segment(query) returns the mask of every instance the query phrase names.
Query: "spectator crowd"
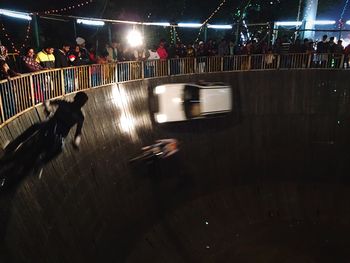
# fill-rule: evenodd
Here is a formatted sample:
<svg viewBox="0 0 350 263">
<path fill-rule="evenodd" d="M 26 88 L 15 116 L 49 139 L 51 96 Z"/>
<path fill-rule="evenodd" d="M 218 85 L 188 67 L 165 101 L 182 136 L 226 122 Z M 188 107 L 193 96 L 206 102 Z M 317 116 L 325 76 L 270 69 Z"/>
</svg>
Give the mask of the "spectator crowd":
<svg viewBox="0 0 350 263">
<path fill-rule="evenodd" d="M 219 56 L 247 55 L 262 54 L 279 54 L 281 55 L 293 53 L 320 54 L 340 54 L 345 55 L 345 65 L 348 65 L 350 49 L 350 45 L 344 47 L 342 40 L 334 41 L 335 38 L 324 35 L 321 41 L 315 43 L 308 39 L 291 41 L 287 36 L 275 39 L 274 44 L 264 41 L 250 40 L 243 44 L 236 45 L 233 41 L 229 41 L 224 39 L 218 42 L 211 39 L 206 42 L 200 41 L 198 43 L 185 45 L 184 43 L 178 42 L 174 45 L 167 45 L 166 40 L 160 40 L 158 45 L 150 48 L 143 46 L 132 48 L 126 45 L 122 45 L 116 41 L 106 45 L 97 56 L 95 48 L 92 47 L 88 48 L 84 39 L 80 37 L 76 38 L 75 44 L 63 43 L 58 49 L 51 45 L 47 45 L 40 51 L 36 54 L 34 48 L 29 47 L 25 50 L 20 59 L 20 64 L 16 71 L 12 70 L 7 63 L 7 47 L 0 45 L 0 79 L 5 79 L 20 75 L 16 72 L 24 73 L 30 73 L 48 69 L 95 64 L 103 64 L 116 62 L 133 61 L 151 60 L 175 58 Z"/>
</svg>

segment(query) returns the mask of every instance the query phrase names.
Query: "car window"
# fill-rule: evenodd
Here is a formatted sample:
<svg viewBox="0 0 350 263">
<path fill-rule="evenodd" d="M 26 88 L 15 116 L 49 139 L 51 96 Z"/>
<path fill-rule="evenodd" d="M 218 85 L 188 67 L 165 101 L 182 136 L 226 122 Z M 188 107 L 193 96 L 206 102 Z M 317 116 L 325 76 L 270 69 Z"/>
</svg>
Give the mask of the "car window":
<svg viewBox="0 0 350 263">
<path fill-rule="evenodd" d="M 184 100 L 183 98 L 184 103 L 184 107 L 186 118 L 189 119 L 195 118 L 200 116 L 200 100 L 199 95 L 200 91 L 199 87 L 195 86 L 187 85 L 184 88 Z"/>
</svg>

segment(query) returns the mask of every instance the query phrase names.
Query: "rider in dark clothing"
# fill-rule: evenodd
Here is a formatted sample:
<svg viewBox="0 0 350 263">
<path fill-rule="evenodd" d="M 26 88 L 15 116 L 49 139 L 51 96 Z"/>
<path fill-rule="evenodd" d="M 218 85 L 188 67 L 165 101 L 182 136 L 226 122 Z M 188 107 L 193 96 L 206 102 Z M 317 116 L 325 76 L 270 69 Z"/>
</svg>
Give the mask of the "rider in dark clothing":
<svg viewBox="0 0 350 263">
<path fill-rule="evenodd" d="M 63 141 L 67 136 L 71 128 L 75 125 L 77 126 L 73 142 L 73 147 L 78 148 L 81 140 L 81 132 L 84 121 L 84 116 L 81 109 L 88 100 L 88 96 L 83 92 L 79 92 L 75 95 L 73 103 L 62 100 L 47 101 L 44 105 L 46 114 L 51 116 L 47 121 L 33 125 L 14 140 L 5 148 L 5 154 L 0 160 L 0 191 L 4 185 L 12 185 L 19 181 L 27 175 L 34 174 L 40 170 L 39 178 L 41 177 L 42 169 L 44 165 L 53 159 L 62 152 L 63 146 Z"/>
<path fill-rule="evenodd" d="M 48 130 L 52 129 L 53 133 L 52 132 L 53 137 L 48 136 L 47 139 L 49 139 L 48 143 L 54 143 L 56 147 L 52 147 L 51 151 L 47 155 L 45 159 L 45 163 L 53 158 L 59 154 L 62 150 L 63 143 L 63 139 L 67 137 L 70 130 L 74 125 L 78 125 L 77 126 L 74 138 L 73 145 L 76 149 L 79 145 L 81 140 L 81 132 L 84 121 L 84 116 L 81 109 L 88 100 L 86 93 L 82 92 L 78 92 L 75 96 L 73 102 L 69 102 L 62 100 L 49 101 L 45 102 L 45 112 L 49 115 L 52 111 L 52 107 L 58 107 L 54 113 L 54 114 L 46 124 L 48 128 Z"/>
<path fill-rule="evenodd" d="M 42 165 L 53 159 L 55 157 L 62 151 L 63 144 L 63 140 L 68 134 L 71 128 L 76 124 L 77 126 L 73 144 L 75 148 L 79 147 L 81 136 L 81 132 L 84 121 L 84 116 L 81 109 L 88 100 L 88 96 L 83 92 L 79 92 L 75 95 L 73 103 L 62 100 L 46 101 L 44 105 L 45 107 L 45 113 L 48 115 L 52 115 L 49 120 L 39 124 L 35 124 L 28 129 L 13 141 L 5 148 L 5 152 L 13 152 L 23 143 L 30 139 L 36 132 L 39 132 L 41 136 L 41 142 L 42 148 L 40 153 L 44 156 L 40 161 Z"/>
</svg>

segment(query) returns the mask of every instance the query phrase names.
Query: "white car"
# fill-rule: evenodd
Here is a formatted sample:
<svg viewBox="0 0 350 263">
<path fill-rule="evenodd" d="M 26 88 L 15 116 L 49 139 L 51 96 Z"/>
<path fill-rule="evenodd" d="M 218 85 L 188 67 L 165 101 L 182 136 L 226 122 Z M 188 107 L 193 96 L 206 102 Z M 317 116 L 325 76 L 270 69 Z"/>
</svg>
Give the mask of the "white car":
<svg viewBox="0 0 350 263">
<path fill-rule="evenodd" d="M 156 108 L 154 112 L 155 121 L 159 123 L 182 121 L 200 118 L 209 117 L 207 116 L 231 112 L 232 110 L 232 91 L 231 87 L 222 83 L 211 83 L 191 84 L 181 83 L 179 84 L 167 84 L 158 86 L 154 88 L 153 92 L 155 100 Z"/>
</svg>

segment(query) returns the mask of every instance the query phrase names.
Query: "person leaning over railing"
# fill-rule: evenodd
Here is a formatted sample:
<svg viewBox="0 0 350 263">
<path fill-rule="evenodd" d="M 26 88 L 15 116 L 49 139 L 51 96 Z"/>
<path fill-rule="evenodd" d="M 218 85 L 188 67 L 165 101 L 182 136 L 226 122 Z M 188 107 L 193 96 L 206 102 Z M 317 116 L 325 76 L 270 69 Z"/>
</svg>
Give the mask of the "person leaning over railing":
<svg viewBox="0 0 350 263">
<path fill-rule="evenodd" d="M 25 51 L 25 55 L 21 58 L 22 66 L 22 72 L 25 73 L 31 73 L 41 71 L 46 69 L 40 65 L 35 59 L 35 53 L 33 48 L 32 47 L 28 47 Z M 35 102 L 37 103 L 41 101 L 43 101 L 43 94 L 42 89 L 43 89 L 40 78 L 37 74 L 32 77 L 33 79 L 33 85 Z"/>
<path fill-rule="evenodd" d="M 6 61 L 8 58 L 8 51 L 6 47 L 2 45 L 0 45 L 0 60 Z"/>
<path fill-rule="evenodd" d="M 1 60 L 0 61 L 0 80 L 10 80 L 10 78 L 18 76 L 20 76 L 20 74 L 11 69 L 10 68 L 6 62 L 7 61 Z"/>
<path fill-rule="evenodd" d="M 160 58 L 156 50 L 158 48 L 155 46 L 153 46 L 147 50 L 145 50 L 144 72 L 144 77 L 147 78 L 151 77 L 155 77 L 155 69 L 157 62 Z"/>
<path fill-rule="evenodd" d="M 47 69 L 51 69 L 55 68 L 55 57 L 53 53 L 54 52 L 54 48 L 50 44 L 46 44 L 43 50 L 38 53 L 36 57 L 36 61 L 43 67 Z M 38 94 L 39 96 L 37 99 L 41 102 L 49 98 L 49 95 L 51 88 L 52 90 L 53 82 L 52 76 L 50 76 L 50 72 L 47 72 L 47 73 L 36 76 L 39 78 L 40 84 L 40 91 L 42 95 Z"/>
<path fill-rule="evenodd" d="M 56 48 L 54 52 L 55 60 L 55 68 L 65 68 L 70 66 L 70 63 L 68 58 L 68 54 L 70 50 L 70 44 L 66 43 L 63 43 L 62 47 L 57 49 Z"/>
<path fill-rule="evenodd" d="M 4 114 L 5 120 L 8 119 L 16 114 L 16 97 L 15 88 L 16 88 L 14 84 L 10 79 L 13 77 L 19 76 L 20 74 L 12 70 L 4 60 L 0 60 L 0 80 L 8 80 L 7 82 L 4 82 L 0 84 L 0 92 L 2 103 Z M 1 116 L 1 111 L 0 114 Z"/>
<path fill-rule="evenodd" d="M 327 54 L 329 51 L 329 44 L 327 40 L 328 36 L 326 35 L 325 34 L 322 38 L 322 41 L 318 42 L 317 45 L 316 54 L 317 52 L 316 65 L 319 67 L 325 67 L 325 64 L 326 66 L 328 60 L 328 56 Z"/>
<path fill-rule="evenodd" d="M 40 65 L 35 59 L 35 53 L 33 48 L 32 47 L 28 47 L 25 51 L 25 55 L 21 57 L 23 58 L 21 59 L 22 63 L 22 72 L 25 73 L 30 73 L 40 71 L 46 69 Z"/>
<path fill-rule="evenodd" d="M 46 45 L 43 50 L 39 51 L 36 57 L 36 61 L 44 68 L 48 69 L 55 68 L 55 57 L 53 53 L 54 52 L 54 48 L 51 45 L 47 44 Z"/>
<path fill-rule="evenodd" d="M 342 58 L 344 54 L 344 48 L 342 44 L 343 41 L 338 39 L 337 44 L 334 45 L 334 67 L 337 68 L 341 67 L 342 69 L 344 66 L 344 60 L 342 63 Z M 340 64 L 343 63 L 343 65 Z"/>
<path fill-rule="evenodd" d="M 77 43 L 76 47 L 75 45 L 76 53 L 79 53 L 79 56 L 76 57 L 79 58 L 80 62 L 80 65 L 86 65 L 90 64 L 89 55 L 89 53 L 86 47 L 86 42 L 84 38 L 78 37 L 76 39 L 76 45 Z M 77 46 L 79 47 L 79 51 L 77 51 Z"/>
<path fill-rule="evenodd" d="M 74 69 L 72 68 L 68 68 L 71 66 L 71 62 L 69 58 L 70 47 L 69 43 L 66 42 L 62 44 L 61 48 L 57 49 L 56 48 L 54 52 L 55 60 L 55 67 L 58 68 L 64 68 L 62 71 L 63 77 L 64 79 L 65 93 L 71 93 L 74 89 Z M 74 59 L 76 58 L 73 55 Z"/>
<path fill-rule="evenodd" d="M 197 64 L 198 72 L 201 73 L 205 72 L 206 68 L 206 58 L 208 55 L 208 51 L 203 41 L 200 41 L 198 47 L 198 48 L 196 52 L 197 60 Z"/>
</svg>

